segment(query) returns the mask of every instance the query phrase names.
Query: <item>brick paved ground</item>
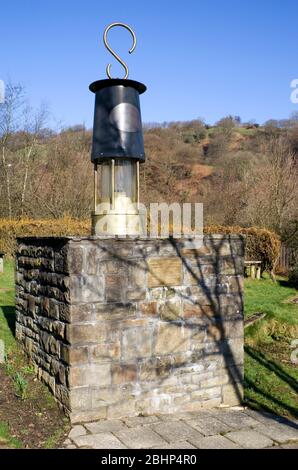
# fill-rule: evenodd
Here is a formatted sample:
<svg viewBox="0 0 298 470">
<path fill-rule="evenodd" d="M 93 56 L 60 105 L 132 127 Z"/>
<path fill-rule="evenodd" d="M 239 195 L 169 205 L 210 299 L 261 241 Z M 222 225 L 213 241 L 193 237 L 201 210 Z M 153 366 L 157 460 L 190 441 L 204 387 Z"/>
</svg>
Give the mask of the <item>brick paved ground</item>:
<svg viewBox="0 0 298 470">
<path fill-rule="evenodd" d="M 283 418 L 263 412 L 257 412 L 246 408 L 236 407 L 234 408 L 223 408 L 170 415 L 155 415 L 144 417 L 137 417 L 114 420 L 104 420 L 76 425 L 71 430 L 68 437 L 64 443 L 64 448 L 70 449 L 79 448 L 108 449 L 193 449 L 231 449 L 248 448 L 252 449 L 265 448 L 287 448 L 298 449 L 298 420 L 292 420 Z"/>
</svg>

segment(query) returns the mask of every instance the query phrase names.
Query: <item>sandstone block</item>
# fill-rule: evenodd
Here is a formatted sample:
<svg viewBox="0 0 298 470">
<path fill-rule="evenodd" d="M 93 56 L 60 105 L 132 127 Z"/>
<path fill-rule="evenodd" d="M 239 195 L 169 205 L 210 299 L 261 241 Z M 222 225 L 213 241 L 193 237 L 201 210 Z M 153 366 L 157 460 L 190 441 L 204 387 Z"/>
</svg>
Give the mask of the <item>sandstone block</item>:
<svg viewBox="0 0 298 470">
<path fill-rule="evenodd" d="M 167 301 L 160 306 L 160 315 L 161 319 L 165 321 L 169 321 L 173 320 L 176 321 L 180 319 L 181 319 L 181 300 L 175 300 L 171 301 Z"/>
<path fill-rule="evenodd" d="M 88 385 L 86 383 L 86 386 L 78 387 L 71 389 L 69 394 L 70 400 L 70 409 L 73 410 L 84 410 L 91 409 L 91 391 Z"/>
<path fill-rule="evenodd" d="M 173 360 L 171 356 L 166 356 L 162 357 L 153 357 L 149 359 L 142 361 L 139 366 L 139 378 L 141 382 L 148 382 L 158 380 L 166 380 L 166 377 L 168 377 L 172 368 L 174 365 Z M 175 378 L 174 380 L 175 384 L 176 382 Z"/>
<path fill-rule="evenodd" d="M 192 412 L 197 411 L 204 409 L 208 409 L 212 408 L 219 407 L 221 403 L 221 397 L 217 397 L 215 398 L 207 399 L 195 401 L 191 401 L 183 406 L 183 410 L 186 411 Z"/>
<path fill-rule="evenodd" d="M 92 276 L 84 274 L 71 274 L 70 277 L 70 289 L 71 301 L 75 303 L 80 302 L 102 302 L 104 299 L 104 280 L 103 276 Z"/>
<path fill-rule="evenodd" d="M 87 422 L 94 421 L 107 418 L 107 406 L 101 405 L 103 406 L 97 407 L 94 411 L 93 409 L 85 410 L 79 410 L 79 409 L 71 411 L 69 414 L 69 416 L 71 423 L 75 424 L 76 423 L 82 423 Z M 77 438 L 75 439 L 82 439 L 88 436 L 81 436 Z"/>
<path fill-rule="evenodd" d="M 105 325 L 95 322 L 94 323 L 72 324 L 66 326 L 66 337 L 68 342 L 72 345 L 83 343 L 93 343 L 104 342 L 106 335 Z"/>
<path fill-rule="evenodd" d="M 229 385 L 224 385 L 222 389 L 222 396 L 223 404 L 231 406 L 235 406 L 241 404 L 241 403 L 243 399 L 243 386 L 239 384 L 227 384 Z"/>
<path fill-rule="evenodd" d="M 180 258 L 176 257 L 163 257 L 159 258 L 154 258 L 148 259 L 148 287 L 167 286 L 177 286 L 182 284 L 182 262 Z"/>
<path fill-rule="evenodd" d="M 112 381 L 114 385 L 129 383 L 135 382 L 137 377 L 137 366 L 134 364 L 128 364 L 122 365 L 116 364 L 112 366 Z"/>
<path fill-rule="evenodd" d="M 129 399 L 129 392 L 125 393 L 126 391 L 117 386 L 108 386 L 101 388 L 95 387 L 91 387 L 91 391 L 92 409 L 95 409 L 104 405 L 108 405 L 122 401 L 128 396 Z"/>
<path fill-rule="evenodd" d="M 157 303 L 156 301 L 153 301 L 149 302 L 142 302 L 140 305 L 140 310 L 142 314 L 142 315 L 155 316 L 157 315 Z"/>
<path fill-rule="evenodd" d="M 107 418 L 110 419 L 126 417 L 134 416 L 137 414 L 135 409 L 136 405 L 135 400 L 133 399 L 124 399 L 107 407 Z"/>
<path fill-rule="evenodd" d="M 114 302 L 112 303 L 100 303 L 92 305 L 92 309 L 89 305 L 89 311 L 88 315 L 95 314 L 95 319 L 100 321 L 105 320 L 114 320 L 126 318 L 135 317 L 136 313 L 136 304 L 133 302 Z"/>
<path fill-rule="evenodd" d="M 179 352 L 188 351 L 190 344 L 190 332 L 188 328 L 179 325 L 167 323 L 162 323 L 160 322 L 158 326 L 155 350 L 156 355 L 164 355 Z"/>
<path fill-rule="evenodd" d="M 73 274 L 80 274 L 85 272 L 84 259 L 84 248 L 75 244 L 72 243 L 68 245 L 67 260 L 67 269 L 68 273 Z"/>
<path fill-rule="evenodd" d="M 125 302 L 127 298 L 127 272 L 122 275 L 117 275 L 114 273 L 105 275 L 106 297 L 107 302 Z"/>
<path fill-rule="evenodd" d="M 104 364 L 91 364 L 80 366 L 74 366 L 70 367 L 69 377 L 70 387 L 79 387 L 88 385 L 93 386 L 103 387 L 111 384 L 111 364 L 108 363 Z"/>
<path fill-rule="evenodd" d="M 89 346 L 90 356 L 90 361 L 93 362 L 100 362 L 105 361 L 108 359 L 119 360 L 120 358 L 120 341 L 114 341 L 116 342 L 99 344 L 93 346 Z"/>
<path fill-rule="evenodd" d="M 122 331 L 121 348 L 121 358 L 125 361 L 131 361 L 132 359 L 148 357 L 152 355 L 153 337 L 153 330 L 150 328 L 130 328 Z"/>
<path fill-rule="evenodd" d="M 62 361 L 69 365 L 73 365 L 86 364 L 88 363 L 88 347 L 86 346 L 76 347 L 63 344 L 61 344 L 61 351 L 60 353 Z"/>
</svg>

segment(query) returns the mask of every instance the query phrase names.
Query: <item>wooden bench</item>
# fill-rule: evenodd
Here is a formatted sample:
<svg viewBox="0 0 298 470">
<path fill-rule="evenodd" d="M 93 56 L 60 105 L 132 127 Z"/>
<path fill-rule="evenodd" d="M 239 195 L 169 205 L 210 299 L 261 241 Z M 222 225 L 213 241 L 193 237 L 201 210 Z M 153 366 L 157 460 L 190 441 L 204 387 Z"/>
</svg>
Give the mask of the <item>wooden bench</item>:
<svg viewBox="0 0 298 470">
<path fill-rule="evenodd" d="M 260 279 L 261 277 L 261 261 L 246 261 L 244 262 L 245 268 L 245 275 L 253 279 Z"/>
<path fill-rule="evenodd" d="M 3 273 L 4 269 L 4 255 L 6 255 L 2 252 L 0 252 L 0 273 Z"/>
</svg>

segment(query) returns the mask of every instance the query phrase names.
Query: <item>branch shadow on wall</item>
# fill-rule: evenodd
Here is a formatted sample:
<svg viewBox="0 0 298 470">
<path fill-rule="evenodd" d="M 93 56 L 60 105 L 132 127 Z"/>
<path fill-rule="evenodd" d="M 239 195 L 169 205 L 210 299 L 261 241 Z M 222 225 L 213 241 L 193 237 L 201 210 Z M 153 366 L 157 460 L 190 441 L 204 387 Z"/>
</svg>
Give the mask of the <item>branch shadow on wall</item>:
<svg viewBox="0 0 298 470">
<path fill-rule="evenodd" d="M 185 255 L 182 241 L 173 238 L 165 239 L 157 239 L 155 248 L 171 247 L 169 254 L 160 256 L 159 250 L 152 254 L 145 249 L 146 244 L 142 240 L 133 256 L 121 254 L 121 244 L 111 244 L 99 239 L 100 249 L 108 255 L 102 259 L 118 261 L 126 267 L 127 274 L 131 268 L 141 268 L 159 281 L 159 285 L 163 285 L 162 281 L 150 267 L 148 260 L 152 256 L 156 256 L 160 259 L 164 256 L 174 256 L 180 258 L 184 275 L 188 275 L 190 280 L 186 287 L 183 282 L 183 289 L 164 285 L 163 289 L 170 289 L 180 298 L 182 306 L 186 303 L 195 306 L 196 315 L 185 319 L 183 308 L 179 317 L 173 308 L 170 317 L 155 317 L 151 319 L 162 321 L 175 329 L 179 326 L 188 331 L 191 338 L 200 331 L 210 340 L 205 341 L 186 358 L 172 362 L 162 363 L 155 352 L 152 363 L 152 367 L 156 373 L 158 386 L 162 385 L 172 374 L 179 374 L 184 368 L 203 361 L 205 365 L 221 356 L 221 369 L 226 371 L 229 377 L 229 384 L 233 389 L 238 402 L 242 401 L 243 368 L 241 351 L 237 358 L 237 348 L 233 347 L 231 341 L 233 325 L 238 321 L 242 322 L 243 314 L 242 282 L 243 270 L 243 253 L 239 253 L 239 247 L 235 249 L 235 244 L 228 235 L 218 238 L 208 234 L 209 255 L 194 249 L 191 258 Z M 168 346 L 168 356 L 174 356 L 177 350 L 184 350 L 176 343 L 175 347 Z M 149 360 L 139 355 L 137 349 L 135 356 L 138 364 L 146 361 L 149 368 Z M 6 318 L 14 329 L 13 315 L 11 310 L 7 310 Z M 128 361 L 121 361 L 121 367 L 126 368 L 129 376 L 129 369 L 132 363 Z M 111 314 L 111 321 L 115 323 L 119 322 L 120 332 L 123 327 L 121 323 L 122 319 L 115 320 Z M 139 242 L 136 240 L 122 240 L 132 246 Z M 200 295 L 194 295 L 190 292 L 192 287 L 198 289 Z M 127 305 L 119 299 L 113 303 Z M 196 385 L 197 389 L 201 389 L 200 379 Z M 232 290 L 229 277 L 233 278 L 233 285 Z M 281 378 L 287 382 L 288 378 L 283 374 Z M 262 364 L 270 370 L 270 364 Z M 136 334 L 136 344 L 140 337 Z M 90 288 L 97 289 L 91 283 Z M 191 239 L 182 240 L 189 243 Z M 188 394 L 184 391 L 181 385 L 181 392 Z M 227 255 L 223 254 L 225 248 Z M 119 278 L 121 273 L 116 273 Z M 9 309 L 14 307 L 3 307 Z"/>
<path fill-rule="evenodd" d="M 192 305 L 201 314 L 196 314 L 196 318 L 185 319 L 183 314 L 177 318 L 177 311 L 168 312 L 168 317 L 164 316 L 161 320 L 174 327 L 181 326 L 185 329 L 190 330 L 190 337 L 201 332 L 209 337 L 209 341 L 202 345 L 198 349 L 194 349 L 189 359 L 165 366 L 161 363 L 160 368 L 156 360 L 155 366 L 160 385 L 172 373 L 177 373 L 184 368 L 202 360 L 205 364 L 220 356 L 223 362 L 221 368 L 229 375 L 229 384 L 233 387 L 238 403 L 242 400 L 243 365 L 235 355 L 226 332 L 227 325 L 242 320 L 243 305 L 242 296 L 241 276 L 235 276 L 235 273 L 242 274 L 237 263 L 240 254 L 233 253 L 233 246 L 229 236 L 215 239 L 208 235 L 211 257 L 199 255 L 200 251 L 194 250 L 193 263 L 185 256 L 178 240 L 171 238 L 157 241 L 157 243 L 170 243 L 172 247 L 172 256 L 178 256 L 181 260 L 183 271 L 188 273 L 191 279 L 190 286 L 199 288 L 201 294 L 198 296 L 185 293 L 172 286 L 163 286 L 175 292 L 182 302 L 186 302 Z M 228 279 L 226 283 L 222 263 L 226 261 L 221 253 L 223 245 L 229 240 L 229 249 L 231 254 L 228 258 L 232 265 L 231 274 L 235 280 L 233 295 L 228 293 Z M 158 279 L 156 273 L 151 270 L 148 261 L 148 252 L 140 247 L 139 257 L 143 262 L 143 269 L 162 284 L 162 279 Z M 106 247 L 102 248 L 115 259 L 122 262 L 127 266 L 140 266 L 140 261 L 120 256 L 117 252 L 111 251 Z M 226 302 L 228 294 L 236 299 L 235 310 L 227 316 L 226 312 L 230 309 Z M 168 355 L 175 354 L 179 348 L 176 343 L 176 349 L 171 350 Z M 210 279 L 214 284 L 210 286 Z M 199 383 L 196 388 L 200 389 Z M 204 296 L 205 302 L 201 300 Z"/>
<path fill-rule="evenodd" d="M 216 353 L 221 353 L 224 362 L 223 366 L 226 370 L 229 376 L 229 380 L 233 387 L 239 403 L 242 401 L 242 385 L 243 375 L 242 366 L 235 356 L 235 351 L 232 351 L 226 332 L 226 325 L 230 322 L 242 320 L 243 304 L 242 288 L 239 275 L 239 267 L 237 267 L 237 255 L 233 253 L 233 246 L 230 241 L 230 237 L 222 237 L 219 242 L 211 236 L 207 237 L 211 246 L 212 258 L 212 268 L 211 272 L 207 270 L 207 275 L 204 271 L 204 256 L 200 257 L 197 251 L 194 250 L 195 265 L 192 267 L 188 260 L 183 254 L 176 240 L 172 237 L 169 239 L 177 254 L 181 260 L 184 267 L 194 280 L 196 285 L 200 287 L 212 310 L 212 318 L 204 313 L 204 305 L 201 305 L 199 300 L 195 300 L 194 304 L 200 306 L 203 313 L 203 317 L 206 321 L 207 329 L 209 325 L 214 326 L 214 333 L 208 333 L 216 345 Z M 233 277 L 236 281 L 236 286 L 235 293 L 231 294 L 226 290 L 229 289 L 228 283 L 223 282 L 225 275 L 221 274 L 225 271 L 221 265 L 225 260 L 221 252 L 222 248 L 228 239 L 229 245 L 229 250 L 231 254 L 229 257 L 233 267 L 232 272 Z M 227 295 L 232 295 L 236 302 L 235 310 L 231 315 L 225 316 L 228 306 L 224 305 Z M 215 289 L 209 286 L 210 276 L 215 282 Z M 239 311 L 236 310 L 237 302 L 240 300 Z M 207 360 L 211 353 L 205 352 Z M 186 322 L 187 327 L 191 326 Z"/>
<path fill-rule="evenodd" d="M 239 253 L 234 253 L 234 245 L 228 236 L 221 239 L 215 239 L 210 234 L 208 238 L 213 256 L 211 272 L 205 269 L 207 257 L 201 256 L 194 250 L 194 262 L 190 263 L 188 258 L 183 253 L 179 241 L 171 237 L 160 242 L 170 242 L 177 256 L 181 259 L 184 271 L 188 273 L 193 280 L 192 284 L 200 288 L 207 301 L 202 303 L 197 299 L 187 295 L 172 287 L 183 301 L 191 302 L 195 307 L 199 307 L 201 312 L 199 324 L 191 320 L 187 321 L 182 317 L 168 323 L 174 325 L 181 325 L 195 334 L 199 329 L 205 330 L 210 326 L 216 326 L 214 333 L 208 332 L 210 339 L 209 343 L 214 342 L 214 351 L 206 349 L 197 352 L 192 355 L 192 361 L 211 360 L 213 356 L 221 354 L 224 362 L 223 366 L 226 370 L 239 402 L 242 400 L 243 366 L 235 355 L 235 351 L 231 347 L 229 335 L 226 331 L 229 324 L 242 319 L 243 305 L 243 295 L 242 276 L 245 272 L 242 262 L 239 266 Z M 264 355 L 261 362 L 269 371 L 273 371 L 285 382 L 297 390 L 297 385 L 292 377 L 288 376 L 275 364 L 267 360 Z M 294 408 L 285 406 L 281 400 L 277 400 L 274 396 L 263 391 L 246 379 L 245 384 L 254 388 L 265 397 L 281 405 L 293 415 L 298 412 Z M 240 301 L 237 308 L 237 302 L 234 307 L 234 312 L 229 312 L 225 301 L 230 294 Z M 224 277 L 233 276 L 235 284 L 233 294 L 225 290 Z M 129 265 L 136 265 L 135 261 L 120 256 L 115 253 L 109 253 L 115 258 Z M 179 365 L 168 366 L 168 375 L 176 369 L 181 369 L 189 364 L 189 362 L 180 362 Z M 147 261 L 149 256 L 145 250 L 140 254 L 146 263 L 146 271 L 156 277 L 155 273 L 151 271 Z M 229 240 L 229 247 L 230 255 L 225 258 L 221 253 L 223 246 Z M 225 261 L 229 261 L 232 266 L 228 274 L 222 274 L 226 271 L 221 266 Z M 160 385 L 165 379 L 165 368 L 161 365 Z M 286 418 L 281 418 L 287 424 L 296 428 L 296 425 Z M 215 281 L 215 288 L 210 285 L 210 277 Z M 247 353 L 254 354 L 251 348 Z M 173 310 L 173 319 L 177 313 Z M 274 413 L 273 409 L 267 410 Z M 211 305 L 211 314 L 209 309 Z"/>
</svg>

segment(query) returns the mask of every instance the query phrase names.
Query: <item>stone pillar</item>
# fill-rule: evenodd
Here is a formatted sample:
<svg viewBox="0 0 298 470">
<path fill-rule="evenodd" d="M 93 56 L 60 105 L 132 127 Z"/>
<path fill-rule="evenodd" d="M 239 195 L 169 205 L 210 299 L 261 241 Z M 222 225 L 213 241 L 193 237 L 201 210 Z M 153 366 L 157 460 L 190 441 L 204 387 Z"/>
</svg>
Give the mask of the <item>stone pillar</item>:
<svg viewBox="0 0 298 470">
<path fill-rule="evenodd" d="M 104 239 L 96 237 L 84 237 L 19 238 L 16 256 L 17 273 L 16 308 L 16 335 L 37 368 L 39 377 L 47 384 L 61 406 L 73 422 L 156 413 L 170 413 L 218 406 L 222 404 L 233 405 L 241 403 L 243 374 L 243 265 L 244 247 L 243 238 L 238 235 L 206 235 L 203 240 L 139 239 Z"/>
</svg>

